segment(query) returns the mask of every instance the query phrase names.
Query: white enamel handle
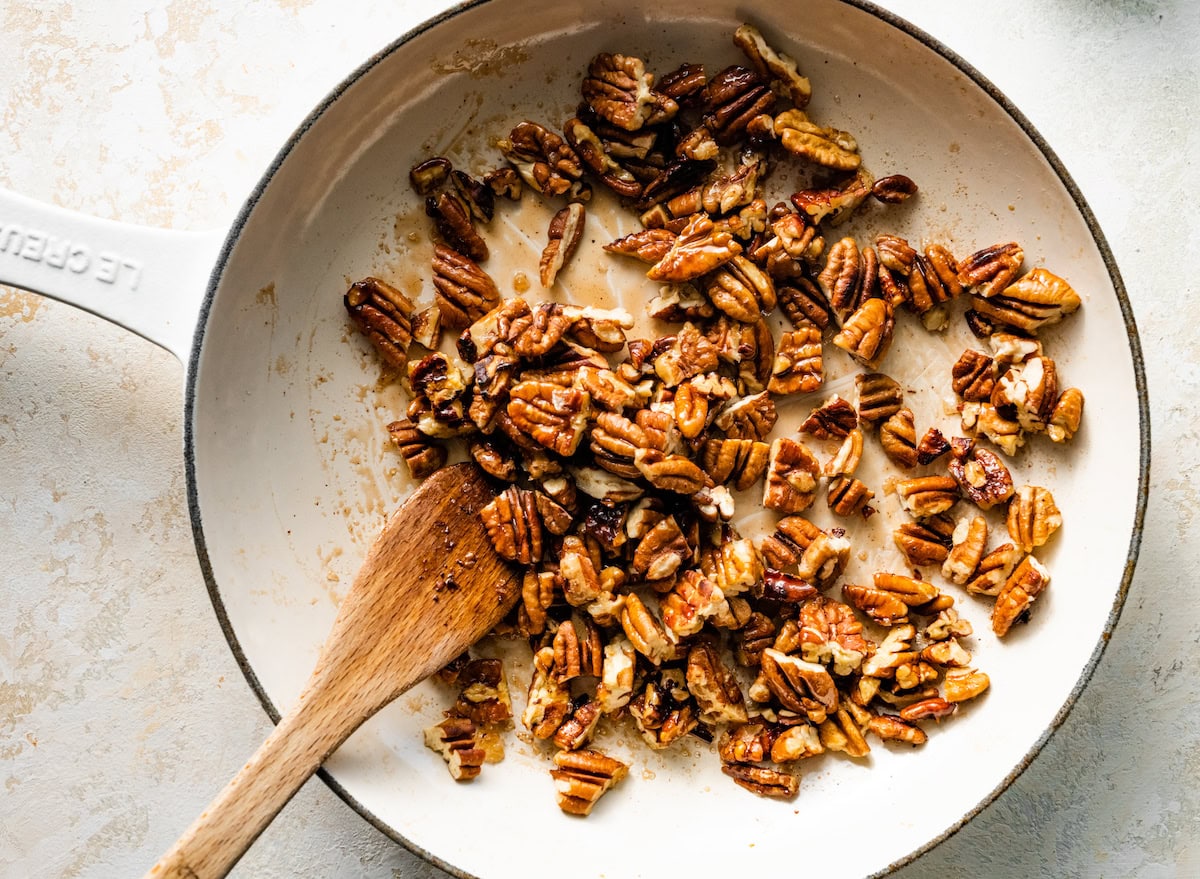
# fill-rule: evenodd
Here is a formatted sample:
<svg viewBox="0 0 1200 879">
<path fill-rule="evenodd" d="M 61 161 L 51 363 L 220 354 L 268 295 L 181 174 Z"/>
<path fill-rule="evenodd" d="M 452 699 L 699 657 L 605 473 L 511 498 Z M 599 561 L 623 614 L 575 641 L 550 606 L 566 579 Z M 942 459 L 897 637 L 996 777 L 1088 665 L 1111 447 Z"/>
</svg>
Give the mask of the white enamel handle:
<svg viewBox="0 0 1200 879">
<path fill-rule="evenodd" d="M 184 232 L 133 225 L 86 216 L 0 189 L 0 282 L 75 305 L 126 328 L 173 352 L 186 366 L 207 284 L 224 232 Z"/>
</svg>

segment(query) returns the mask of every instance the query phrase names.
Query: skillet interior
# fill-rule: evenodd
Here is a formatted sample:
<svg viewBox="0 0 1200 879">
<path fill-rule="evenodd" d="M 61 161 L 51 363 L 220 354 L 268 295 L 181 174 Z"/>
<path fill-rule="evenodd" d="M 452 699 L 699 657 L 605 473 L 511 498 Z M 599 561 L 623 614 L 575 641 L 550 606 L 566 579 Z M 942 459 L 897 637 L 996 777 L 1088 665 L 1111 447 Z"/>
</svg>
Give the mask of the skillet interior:
<svg viewBox="0 0 1200 879">
<path fill-rule="evenodd" d="M 1072 281 L 1086 305 L 1047 342 L 1064 375 L 1088 394 L 1086 425 L 1067 455 L 1024 454 L 1014 473 L 1047 474 L 1068 525 L 1046 558 L 1055 580 L 1029 626 L 1001 645 L 987 633 L 986 608 L 959 600 L 976 622 L 974 653 L 994 683 L 986 701 L 965 711 L 916 753 L 876 747 L 867 766 L 829 756 L 804 767 L 801 796 L 791 805 L 757 799 L 731 785 L 699 742 L 660 756 L 628 742 L 637 762 L 629 780 L 584 823 L 558 814 L 543 757 L 510 735 L 508 758 L 471 785 L 454 785 L 419 733 L 449 702 L 430 684 L 403 698 L 360 731 L 327 765 L 334 788 L 385 831 L 459 872 L 492 876 L 523 874 L 531 851 L 546 863 L 571 863 L 587 875 L 649 875 L 666 870 L 768 869 L 796 862 L 799 839 L 840 840 L 836 845 L 805 847 L 804 866 L 850 875 L 882 871 L 956 826 L 1021 769 L 1070 704 L 1123 600 L 1143 503 L 1146 468 L 1139 355 L 1114 267 L 1076 192 L 1024 125 L 938 49 L 866 9 L 833 0 L 731 15 L 677 1 L 632 13 L 622 4 L 556 3 L 531 17 L 520 4 L 495 0 L 459 10 L 373 59 L 299 130 L 248 204 L 215 276 L 189 388 L 187 429 L 189 488 L 202 563 L 226 633 L 269 713 L 295 700 L 333 618 L 336 601 L 384 516 L 410 488 L 381 427 L 404 409 L 399 389 L 380 381 L 374 356 L 348 329 L 339 300 L 347 282 L 373 272 L 418 290 L 427 274 L 429 239 L 406 178 L 412 163 L 444 151 L 476 174 L 500 162 L 488 141 L 527 116 L 556 126 L 572 112 L 580 72 L 598 50 L 636 53 L 661 73 L 686 60 L 704 60 L 712 69 L 741 60 L 727 38 L 740 20 L 752 20 L 814 80 L 813 117 L 856 134 L 875 173 L 906 172 L 923 186 L 917 209 L 873 216 L 861 229 L 943 241 L 960 255 L 1003 239 L 1023 242 L 1029 265 L 1043 264 Z M 514 270 L 534 274 L 545 218 L 498 227 L 490 271 L 510 296 Z M 571 295 L 603 301 L 616 290 L 643 289 L 634 270 L 571 273 Z M 870 815 L 871 833 L 847 834 Z M 635 867 L 625 845 L 655 840 L 639 847 Z"/>
</svg>

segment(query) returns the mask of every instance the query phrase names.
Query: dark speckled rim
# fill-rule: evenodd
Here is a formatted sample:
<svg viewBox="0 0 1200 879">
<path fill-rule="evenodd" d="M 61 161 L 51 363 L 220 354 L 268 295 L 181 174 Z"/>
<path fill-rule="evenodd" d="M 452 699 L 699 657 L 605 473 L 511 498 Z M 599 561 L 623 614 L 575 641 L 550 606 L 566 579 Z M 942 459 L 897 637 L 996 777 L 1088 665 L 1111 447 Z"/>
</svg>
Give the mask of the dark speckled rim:
<svg viewBox="0 0 1200 879">
<path fill-rule="evenodd" d="M 992 802 L 1028 768 L 1056 730 L 1061 727 L 1091 677 L 1111 637 L 1125 603 L 1132 580 L 1140 545 L 1149 491 L 1150 457 L 1150 414 L 1142 348 L 1127 292 L 1109 245 L 1081 191 L 1058 157 L 1030 122 L 999 89 L 957 53 L 902 18 L 865 0 L 838 0 L 874 16 L 915 39 L 946 59 L 980 88 L 1015 121 L 1055 171 L 1089 229 L 1112 282 L 1126 328 L 1138 396 L 1140 445 L 1138 486 L 1135 517 L 1121 583 L 1097 644 L 1069 695 L 1052 722 L 1012 771 L 973 808 L 944 832 L 872 876 L 884 876 L 908 864 L 955 834 Z M 410 31 L 367 60 L 316 106 L 283 146 L 240 211 L 222 247 L 208 283 L 189 360 L 185 398 L 184 448 L 189 510 L 199 561 L 218 621 L 236 659 L 250 685 L 274 723 L 281 717 L 247 660 L 231 624 L 213 574 L 202 527 L 196 479 L 193 423 L 200 352 L 215 294 L 232 249 L 267 186 L 288 156 L 322 114 L 365 74 L 406 43 L 466 11 L 486 4 L 492 0 L 474 0 L 454 6 Z M 455 876 L 472 879 L 471 875 L 409 841 L 374 815 L 322 768 L 317 774 L 332 790 L 376 828 L 417 855 Z"/>
</svg>

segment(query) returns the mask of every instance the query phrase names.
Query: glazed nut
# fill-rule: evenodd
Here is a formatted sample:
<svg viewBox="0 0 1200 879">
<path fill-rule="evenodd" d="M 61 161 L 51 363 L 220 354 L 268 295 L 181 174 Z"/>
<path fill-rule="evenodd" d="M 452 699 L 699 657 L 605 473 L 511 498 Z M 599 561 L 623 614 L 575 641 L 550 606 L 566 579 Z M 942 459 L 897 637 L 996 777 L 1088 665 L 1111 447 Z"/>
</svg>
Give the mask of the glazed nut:
<svg viewBox="0 0 1200 879">
<path fill-rule="evenodd" d="M 987 690 L 991 682 L 987 675 L 972 668 L 955 668 L 947 671 L 944 680 L 944 698 L 948 702 L 957 704 L 977 697 Z"/>
<path fill-rule="evenodd" d="M 652 280 L 676 283 L 690 281 L 717 269 L 742 252 L 742 248 L 732 233 L 723 226 L 717 226 L 706 214 L 698 213 L 690 219 L 659 261 L 650 268 L 646 275 Z"/>
<path fill-rule="evenodd" d="M 743 763 L 724 763 L 720 769 L 738 785 L 761 796 L 780 799 L 792 799 L 798 794 L 799 778 L 795 775 L 775 769 Z"/>
<path fill-rule="evenodd" d="M 981 352 L 967 348 L 952 367 L 952 387 L 955 393 L 968 402 L 980 402 L 990 400 L 995 386 L 996 373 L 994 360 Z"/>
<path fill-rule="evenodd" d="M 898 204 L 906 201 L 918 192 L 917 184 L 908 177 L 900 173 L 879 178 L 871 188 L 871 193 L 878 201 L 888 204 Z"/>
<path fill-rule="evenodd" d="M 442 323 L 447 327 L 454 329 L 464 328 L 479 320 L 500 303 L 499 291 L 491 277 L 479 267 L 474 260 L 443 244 L 439 244 L 434 247 L 433 266 L 435 298 L 442 315 Z"/>
<path fill-rule="evenodd" d="M 406 366 L 406 351 L 412 339 L 411 320 L 415 307 L 409 298 L 398 289 L 377 278 L 369 277 L 353 283 L 344 296 L 344 305 L 351 319 L 362 334 L 367 337 L 383 360 L 394 369 L 404 370 Z"/>
<path fill-rule="evenodd" d="M 965 495 L 981 509 L 986 510 L 1006 502 L 1012 497 L 1014 489 L 1010 472 L 997 455 L 985 448 L 975 447 L 968 455 L 951 460 L 948 466 L 949 471 Z"/>
<path fill-rule="evenodd" d="M 1046 428 L 1046 433 L 1053 442 L 1060 443 L 1071 440 L 1079 428 L 1081 422 L 1084 402 L 1084 396 L 1078 388 L 1068 388 L 1061 393 L 1053 410 Z"/>
<path fill-rule="evenodd" d="M 474 721 L 464 717 L 450 717 L 440 723 L 424 729 L 424 738 L 426 746 L 440 754 L 446 762 L 451 776 L 457 781 L 468 781 L 478 776 L 487 755 L 484 749 L 479 746 L 478 730 Z"/>
<path fill-rule="evenodd" d="M 1011 499 L 1007 515 L 1007 527 L 1009 535 L 1017 546 L 1026 553 L 1045 544 L 1062 523 L 1062 517 L 1049 490 L 1039 486 L 1023 485 Z"/>
<path fill-rule="evenodd" d="M 584 391 L 547 382 L 533 380 L 520 382 L 511 388 L 506 411 L 517 429 L 546 448 L 564 457 L 573 455 L 582 438 L 592 411 L 590 396 Z"/>
<path fill-rule="evenodd" d="M 838 395 L 834 394 L 811 412 L 807 419 L 800 426 L 800 431 L 818 439 L 845 438 L 857 427 L 858 420 L 854 406 Z"/>
<path fill-rule="evenodd" d="M 776 83 L 797 108 L 806 106 L 811 97 L 811 85 L 808 79 L 799 73 L 796 62 L 786 55 L 780 54 L 769 46 L 757 28 L 748 24 L 741 24 L 734 33 L 733 42 L 745 53 L 760 76 Z"/>
<path fill-rule="evenodd" d="M 762 503 L 766 508 L 789 514 L 799 513 L 811 506 L 814 500 L 820 468 L 816 458 L 802 442 L 786 437 L 779 437 L 771 443 Z"/>
<path fill-rule="evenodd" d="M 507 138 L 499 140 L 498 145 L 505 157 L 516 169 L 525 183 L 539 193 L 551 196 L 567 194 L 584 173 L 579 157 L 565 140 L 539 124 L 529 121 L 523 121 L 514 127 Z"/>
<path fill-rule="evenodd" d="M 865 301 L 844 323 L 841 331 L 834 336 L 833 344 L 842 349 L 865 366 L 874 367 L 885 355 L 894 332 L 895 322 L 892 304 L 882 299 L 872 298 Z"/>
<path fill-rule="evenodd" d="M 956 481 L 952 477 L 926 476 L 897 482 L 895 489 L 903 507 L 915 518 L 920 519 L 928 518 L 946 512 L 958 501 L 960 494 Z"/>
<path fill-rule="evenodd" d="M 700 712 L 700 720 L 708 724 L 727 723 L 744 724 L 748 720 L 744 697 L 733 671 L 724 663 L 718 650 L 709 641 L 700 641 L 688 651 L 686 674 L 687 688 L 692 693 Z"/>
<path fill-rule="evenodd" d="M 715 426 L 731 438 L 761 441 L 770 433 L 778 418 L 776 407 L 768 392 L 763 391 L 734 401 L 723 408 L 714 421 Z"/>
<path fill-rule="evenodd" d="M 582 238 L 586 215 L 583 205 L 577 202 L 573 202 L 566 207 L 559 210 L 552 219 L 548 231 L 548 242 L 542 253 L 539 264 L 539 278 L 543 287 L 548 288 L 553 285 L 561 269 L 577 248 Z"/>
<path fill-rule="evenodd" d="M 750 439 L 710 439 L 705 444 L 702 455 L 703 468 L 718 485 L 732 482 L 734 488 L 739 491 L 747 490 L 761 479 L 768 465 L 770 444 Z"/>
<path fill-rule="evenodd" d="M 489 537 L 498 554 L 504 558 L 522 564 L 530 564 L 541 559 L 543 544 L 543 532 L 541 516 L 538 512 L 535 493 L 515 486 L 510 486 L 480 510 L 480 516 L 488 532 Z"/>
<path fill-rule="evenodd" d="M 820 126 L 814 123 L 799 109 L 788 109 L 774 117 L 774 131 L 785 149 L 789 152 L 816 164 L 836 170 L 853 171 L 859 168 L 861 161 L 856 140 L 846 132 Z"/>
<path fill-rule="evenodd" d="M 620 129 L 627 131 L 638 131 L 644 126 L 669 121 L 678 112 L 678 105 L 674 100 L 653 90 L 653 75 L 646 72 L 644 62 L 635 57 L 618 54 L 601 53 L 592 60 L 582 86 L 583 97 L 596 115 Z"/>
<path fill-rule="evenodd" d="M 943 576 L 958 585 L 965 585 L 973 578 L 986 551 L 988 528 L 986 519 L 980 515 L 969 518 L 964 517 L 955 525 L 951 548 L 942 567 Z"/>
<path fill-rule="evenodd" d="M 959 264 L 959 282 L 974 294 L 981 297 L 988 297 L 1002 291 L 1015 280 L 1023 262 L 1024 256 L 1023 249 L 1015 241 L 987 247 L 972 254 Z"/>
<path fill-rule="evenodd" d="M 912 469 L 918 462 L 917 442 L 913 412 L 904 407 L 884 421 L 879 430 L 879 437 L 882 448 L 890 460 L 904 469 Z"/>
<path fill-rule="evenodd" d="M 1037 598 L 1049 584 L 1050 576 L 1046 568 L 1032 555 L 1028 555 L 1016 568 L 1004 584 L 996 598 L 992 613 L 992 629 L 999 638 L 1005 636 L 1016 622 L 1023 618 Z"/>
<path fill-rule="evenodd" d="M 560 809 L 567 814 L 587 816 L 600 798 L 628 774 L 628 765 L 597 750 L 560 750 L 554 757 L 555 769 L 549 771 L 554 780 L 557 800 Z"/>
</svg>

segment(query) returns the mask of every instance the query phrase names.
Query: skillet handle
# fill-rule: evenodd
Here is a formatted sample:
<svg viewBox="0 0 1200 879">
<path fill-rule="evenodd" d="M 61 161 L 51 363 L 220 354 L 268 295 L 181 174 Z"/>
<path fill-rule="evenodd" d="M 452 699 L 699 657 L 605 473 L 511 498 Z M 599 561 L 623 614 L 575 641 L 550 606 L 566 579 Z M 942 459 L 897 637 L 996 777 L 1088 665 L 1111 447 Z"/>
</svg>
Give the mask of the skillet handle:
<svg viewBox="0 0 1200 879">
<path fill-rule="evenodd" d="M 186 232 L 133 225 L 80 214 L 0 189 L 0 283 L 8 284 L 72 304 L 126 328 L 173 352 L 186 366 L 207 285 L 224 234 L 216 232 Z"/>
</svg>

